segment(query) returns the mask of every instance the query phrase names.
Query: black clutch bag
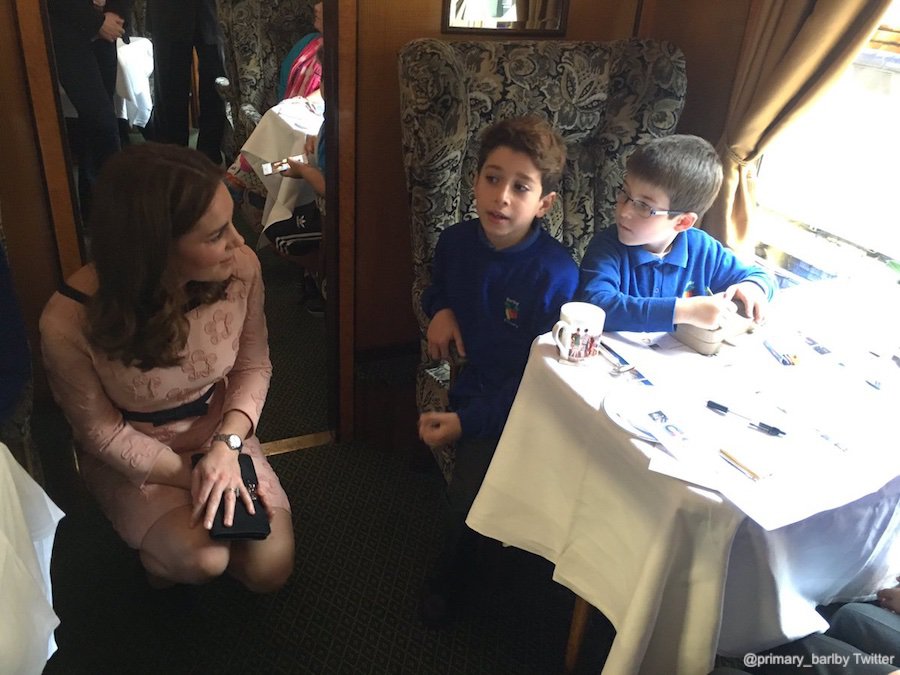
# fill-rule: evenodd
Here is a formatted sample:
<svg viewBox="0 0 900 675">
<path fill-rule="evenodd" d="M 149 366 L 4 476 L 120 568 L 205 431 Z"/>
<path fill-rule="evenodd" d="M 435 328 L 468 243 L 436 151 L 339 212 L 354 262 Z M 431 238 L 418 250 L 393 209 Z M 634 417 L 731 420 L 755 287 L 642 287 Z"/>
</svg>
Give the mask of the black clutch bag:
<svg viewBox="0 0 900 675">
<path fill-rule="evenodd" d="M 224 498 L 220 503 L 214 518 L 212 527 L 209 532 L 211 538 L 219 540 L 237 540 L 244 539 L 261 540 L 267 538 L 271 531 L 267 514 L 257 495 L 258 480 L 251 456 L 242 452 L 238 457 L 243 482 L 251 497 L 255 511 L 253 515 L 249 513 L 242 499 L 238 498 L 235 503 L 233 523 L 230 527 L 224 525 Z M 192 458 L 193 466 L 205 455 L 196 453 Z"/>
</svg>

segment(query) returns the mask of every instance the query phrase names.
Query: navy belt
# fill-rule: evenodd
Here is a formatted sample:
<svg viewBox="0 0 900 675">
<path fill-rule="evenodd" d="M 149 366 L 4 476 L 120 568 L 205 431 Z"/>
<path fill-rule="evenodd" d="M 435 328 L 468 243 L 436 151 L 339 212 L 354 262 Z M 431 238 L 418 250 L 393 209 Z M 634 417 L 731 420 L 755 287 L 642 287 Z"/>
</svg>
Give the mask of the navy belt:
<svg viewBox="0 0 900 675">
<path fill-rule="evenodd" d="M 167 423 L 184 419 L 203 416 L 208 412 L 209 404 L 208 402 L 217 386 L 212 384 L 205 393 L 195 400 L 173 408 L 150 412 L 138 412 L 120 409 L 121 414 L 125 420 L 151 423 L 155 426 L 160 426 Z"/>
</svg>

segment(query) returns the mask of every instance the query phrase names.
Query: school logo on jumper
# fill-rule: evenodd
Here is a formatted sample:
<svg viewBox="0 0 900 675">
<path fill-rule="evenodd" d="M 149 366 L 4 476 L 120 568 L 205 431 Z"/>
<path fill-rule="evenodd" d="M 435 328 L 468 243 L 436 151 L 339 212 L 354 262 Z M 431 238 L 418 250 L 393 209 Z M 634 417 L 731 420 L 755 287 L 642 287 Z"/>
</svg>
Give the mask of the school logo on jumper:
<svg viewBox="0 0 900 675">
<path fill-rule="evenodd" d="M 689 281 L 686 287 L 682 297 L 687 298 L 693 297 L 698 294 L 698 292 L 693 281 Z"/>
<path fill-rule="evenodd" d="M 505 322 L 518 328 L 519 302 L 509 298 L 507 298 L 505 302 Z"/>
</svg>

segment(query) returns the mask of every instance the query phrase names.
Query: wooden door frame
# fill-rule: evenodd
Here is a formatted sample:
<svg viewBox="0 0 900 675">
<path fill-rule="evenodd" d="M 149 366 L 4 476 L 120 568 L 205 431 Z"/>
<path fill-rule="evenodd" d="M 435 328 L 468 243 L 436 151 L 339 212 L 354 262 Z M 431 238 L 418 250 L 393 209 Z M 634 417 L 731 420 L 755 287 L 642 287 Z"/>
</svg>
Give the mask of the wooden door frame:
<svg viewBox="0 0 900 675">
<path fill-rule="evenodd" d="M 60 110 L 58 89 L 55 83 L 54 69 L 50 61 L 48 19 L 44 0 L 37 3 L 32 0 L 13 0 L 17 15 L 22 57 L 28 84 L 29 102 L 34 122 L 35 138 L 42 163 L 43 177 L 46 184 L 50 219 L 57 245 L 60 273 L 64 279 L 83 265 L 83 253 L 81 249 L 72 179 L 67 167 L 71 164 L 61 130 L 63 120 Z"/>
<path fill-rule="evenodd" d="M 356 100 L 357 0 L 337 0 L 324 3 L 324 44 L 338 47 L 325 50 L 324 71 L 327 127 L 331 132 L 326 139 L 327 146 L 326 239 L 336 240 L 337 245 L 326 246 L 326 266 L 331 276 L 329 283 L 337 282 L 337 294 L 328 293 L 329 335 L 333 338 L 329 346 L 331 362 L 338 366 L 329 368 L 331 383 L 336 384 L 329 410 L 337 411 L 337 419 L 333 421 L 338 440 L 351 441 L 354 432 L 355 340 L 356 180 Z"/>
</svg>

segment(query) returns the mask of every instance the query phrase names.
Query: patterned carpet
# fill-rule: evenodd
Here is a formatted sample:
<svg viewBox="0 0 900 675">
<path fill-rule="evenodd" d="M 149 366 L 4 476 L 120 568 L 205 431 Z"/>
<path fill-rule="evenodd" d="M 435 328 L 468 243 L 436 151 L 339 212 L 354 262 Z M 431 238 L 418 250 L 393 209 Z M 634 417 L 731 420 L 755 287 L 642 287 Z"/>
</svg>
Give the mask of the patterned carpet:
<svg viewBox="0 0 900 675">
<path fill-rule="evenodd" d="M 59 649 L 47 666 L 46 674 L 151 673 L 477 673 L 546 674 L 560 672 L 574 596 L 550 579 L 551 568 L 543 559 L 485 540 L 481 550 L 482 578 L 468 595 L 464 612 L 453 625 L 441 631 L 429 631 L 418 622 L 415 611 L 419 587 L 437 544 L 437 513 L 444 485 L 436 470 L 415 473 L 393 453 L 361 444 L 325 446 L 270 458 L 293 502 L 297 541 L 296 571 L 286 587 L 272 596 L 254 596 L 226 577 L 205 586 L 153 591 L 146 584 L 137 556 L 122 544 L 90 500 L 84 497 L 60 524 L 54 555 L 53 575 L 55 606 L 62 623 L 56 633 Z M 609 626 L 599 616 L 590 631 L 582 672 L 598 672 L 610 638 Z"/>
</svg>

